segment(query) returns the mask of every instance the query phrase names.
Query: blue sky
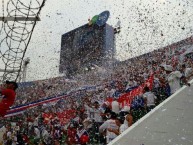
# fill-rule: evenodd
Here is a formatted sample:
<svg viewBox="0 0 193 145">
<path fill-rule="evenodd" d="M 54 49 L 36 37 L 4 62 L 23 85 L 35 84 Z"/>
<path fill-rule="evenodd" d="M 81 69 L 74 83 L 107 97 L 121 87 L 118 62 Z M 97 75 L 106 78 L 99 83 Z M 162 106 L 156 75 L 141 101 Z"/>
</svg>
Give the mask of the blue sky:
<svg viewBox="0 0 193 145">
<path fill-rule="evenodd" d="M 193 0 L 120 0 L 47 0 L 45 5 L 42 10 L 40 17 L 41 21 L 37 23 L 37 24 L 25 57 L 29 57 L 31 61 L 27 73 L 27 80 L 32 80 L 43 79 L 58 76 L 58 69 L 60 53 L 61 35 L 88 22 L 88 18 L 100 13 L 105 10 L 109 10 L 111 14 L 107 23 L 113 26 L 115 26 L 118 20 L 116 18 L 118 17 L 121 22 L 121 33 L 116 38 L 116 59 L 120 60 L 124 60 L 144 53 L 170 44 L 186 38 L 192 35 L 193 31 Z"/>
</svg>

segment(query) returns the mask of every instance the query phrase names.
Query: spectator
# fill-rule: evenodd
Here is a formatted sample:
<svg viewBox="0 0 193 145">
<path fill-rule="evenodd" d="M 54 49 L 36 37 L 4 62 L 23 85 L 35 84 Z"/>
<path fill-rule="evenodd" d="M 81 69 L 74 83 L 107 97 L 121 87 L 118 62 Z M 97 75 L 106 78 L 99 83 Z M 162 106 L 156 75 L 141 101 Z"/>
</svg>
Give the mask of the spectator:
<svg viewBox="0 0 193 145">
<path fill-rule="evenodd" d="M 113 112 L 112 114 L 111 112 L 111 117 L 100 126 L 99 131 L 100 133 L 104 133 L 105 131 L 106 141 L 107 144 L 119 135 L 119 131 L 120 123 L 117 119 L 117 115 Z"/>
<path fill-rule="evenodd" d="M 103 119 L 103 121 L 106 121 L 109 117 L 111 115 L 112 111 L 110 107 L 110 103 L 107 101 L 106 101 L 102 104 L 103 112 L 105 113 L 101 114 L 101 115 Z"/>
<path fill-rule="evenodd" d="M 76 134 L 76 140 L 78 144 L 82 145 L 86 145 L 87 144 L 89 140 L 89 136 L 88 133 L 84 128 L 83 124 L 79 124 Z"/>
<path fill-rule="evenodd" d="M 187 68 L 185 64 L 182 64 L 181 69 L 182 76 L 186 78 L 188 81 L 193 75 L 193 68 Z"/>
<path fill-rule="evenodd" d="M 114 98 L 114 99 L 111 105 L 112 106 L 111 109 L 112 107 L 112 112 L 116 113 L 117 114 L 118 114 L 120 110 L 120 106 L 118 101 L 116 100 L 119 98 Z"/>
<path fill-rule="evenodd" d="M 67 144 L 70 145 L 74 145 L 76 143 L 76 139 L 75 139 L 77 131 L 76 128 L 77 128 L 77 124 L 73 122 L 72 121 L 68 127 L 67 132 Z"/>
<path fill-rule="evenodd" d="M 1 89 L 0 92 L 0 96 L 2 95 L 3 98 L 2 99 L 0 103 L 0 117 L 4 117 L 6 114 L 6 113 L 9 109 L 14 103 L 16 95 L 16 92 L 15 92 L 18 87 L 17 83 L 15 82 L 6 81 L 6 87 L 5 89 Z"/>
<path fill-rule="evenodd" d="M 42 131 L 42 135 L 43 143 L 45 145 L 49 144 L 50 135 L 46 128 L 45 127 Z"/>
<path fill-rule="evenodd" d="M 155 107 L 157 97 L 150 91 L 148 87 L 145 87 L 144 90 L 145 94 L 144 92 L 143 96 L 145 104 L 145 107 L 148 113 L 150 111 Z"/>
<path fill-rule="evenodd" d="M 133 117 L 130 112 L 130 107 L 129 106 L 125 106 L 121 111 L 124 115 L 123 118 L 125 118 L 121 120 L 123 120 L 121 124 L 123 125 L 121 125 L 119 130 L 120 134 L 123 132 L 129 127 L 133 124 Z"/>
<path fill-rule="evenodd" d="M 102 118 L 102 114 L 104 113 L 102 109 L 103 108 L 99 108 L 99 104 L 96 100 L 94 103 L 94 106 L 92 108 L 88 108 L 90 114 L 90 118 L 94 121 L 93 128 L 93 132 L 94 134 L 92 135 L 94 139 L 95 137 L 96 142 L 99 142 L 97 143 L 101 142 L 100 140 L 99 131 L 98 133 L 99 127 L 103 122 Z"/>
<path fill-rule="evenodd" d="M 82 114 L 84 115 L 83 124 L 84 127 L 88 132 L 89 133 L 92 127 L 92 123 L 93 123 L 91 119 L 89 118 L 87 113 Z"/>
<path fill-rule="evenodd" d="M 166 80 L 168 83 L 170 87 L 171 93 L 172 94 L 174 94 L 177 90 L 181 88 L 180 83 L 182 76 L 183 76 L 181 72 L 179 71 L 173 71 L 173 69 L 171 65 L 165 65 L 164 68 L 166 72 L 167 75 Z M 182 79 L 185 81 L 185 85 L 187 83 L 186 80 L 187 79 Z"/>
<path fill-rule="evenodd" d="M 40 143 L 40 130 L 36 127 L 34 127 L 34 144 L 37 145 Z"/>
</svg>

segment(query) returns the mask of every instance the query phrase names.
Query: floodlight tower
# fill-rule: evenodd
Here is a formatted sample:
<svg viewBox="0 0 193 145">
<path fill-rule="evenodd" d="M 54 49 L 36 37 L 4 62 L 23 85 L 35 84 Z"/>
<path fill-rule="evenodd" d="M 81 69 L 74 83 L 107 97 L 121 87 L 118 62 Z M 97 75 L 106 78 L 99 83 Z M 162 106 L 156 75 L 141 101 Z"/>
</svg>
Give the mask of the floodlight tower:
<svg viewBox="0 0 193 145">
<path fill-rule="evenodd" d="M 29 61 L 24 61 L 24 58 L 28 47 L 32 37 L 32 34 L 34 31 L 37 21 L 40 21 L 39 15 L 44 5 L 46 0 L 27 0 L 29 1 L 21 0 L 0 0 L 1 6 L 2 13 L 0 13 L 0 36 L 1 34 L 0 41 L 0 47 L 3 47 L 3 49 L 0 49 L 0 58 L 2 61 L 0 62 L 2 67 L 4 68 L 0 70 L 0 81 L 11 80 L 17 81 L 18 82 L 22 80 L 25 81 L 26 75 L 26 68 Z"/>
<path fill-rule="evenodd" d="M 30 62 L 30 58 L 29 57 L 23 60 L 22 71 L 20 77 L 21 78 L 20 81 L 22 82 L 26 82 L 26 80 L 27 68 Z"/>
</svg>

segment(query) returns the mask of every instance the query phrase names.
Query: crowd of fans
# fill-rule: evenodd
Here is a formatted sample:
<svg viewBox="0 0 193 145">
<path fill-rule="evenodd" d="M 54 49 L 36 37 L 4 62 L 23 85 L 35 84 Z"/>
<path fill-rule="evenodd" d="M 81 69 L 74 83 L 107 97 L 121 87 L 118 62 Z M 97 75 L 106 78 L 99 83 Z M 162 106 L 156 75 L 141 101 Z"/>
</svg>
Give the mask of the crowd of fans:
<svg viewBox="0 0 193 145">
<path fill-rule="evenodd" d="M 78 87 L 76 81 L 71 81 L 67 79 L 60 77 L 56 78 L 55 78 L 44 80 L 31 82 L 25 83 L 21 83 L 20 86 L 17 91 L 17 98 L 13 107 L 15 106 L 22 105 L 28 103 L 34 102 L 38 100 L 45 99 L 49 97 L 57 96 L 58 95 L 69 92 L 71 90 Z"/>
<path fill-rule="evenodd" d="M 188 58 L 181 60 L 174 60 L 173 57 L 177 58 L 182 54 L 175 52 L 171 55 L 167 55 L 166 50 L 161 49 L 126 61 L 115 65 L 114 70 L 105 79 L 93 80 L 96 70 L 88 73 L 92 74 L 92 78 L 81 76 L 83 77 L 78 76 L 76 82 L 67 82 L 64 78 L 60 77 L 42 81 L 37 81 L 20 88 L 17 93 L 17 98 L 15 106 L 28 103 L 49 97 L 50 96 L 56 96 L 62 93 L 66 93 L 80 87 L 84 83 L 77 83 L 82 81 L 78 79 L 89 80 L 86 85 L 98 84 L 100 86 L 95 90 L 80 90 L 75 93 L 71 93 L 65 98 L 60 100 L 54 104 L 44 104 L 28 110 L 19 116 L 15 116 L 0 121 L 5 126 L 1 128 L 6 130 L 3 135 L 3 144 L 8 145 L 22 145 L 26 144 L 37 145 L 69 145 L 104 144 L 108 143 L 128 128 L 139 119 L 172 94 L 183 85 L 190 85 L 188 82 L 191 78 L 193 74 L 193 60 Z M 120 96 L 139 86 L 149 78 L 151 74 L 154 74 L 154 78 L 153 89 L 146 87 L 143 88 L 143 93 L 135 97 L 130 105 L 122 106 L 121 105 L 118 100 Z M 71 110 L 70 114 L 65 114 L 68 120 L 63 124 L 57 115 L 65 110 Z M 107 100 L 108 97 L 113 98 L 113 102 L 109 103 Z"/>
</svg>

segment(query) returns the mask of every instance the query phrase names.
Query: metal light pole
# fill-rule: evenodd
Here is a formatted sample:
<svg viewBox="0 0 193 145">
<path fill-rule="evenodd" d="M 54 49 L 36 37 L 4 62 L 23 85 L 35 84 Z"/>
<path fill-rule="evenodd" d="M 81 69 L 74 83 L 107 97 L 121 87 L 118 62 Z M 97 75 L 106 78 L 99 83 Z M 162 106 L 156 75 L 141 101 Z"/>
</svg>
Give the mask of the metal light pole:
<svg viewBox="0 0 193 145">
<path fill-rule="evenodd" d="M 29 57 L 27 58 L 23 61 L 22 72 L 21 76 L 22 74 L 21 78 L 21 81 L 24 82 L 26 81 L 27 67 L 28 66 L 30 62 L 30 58 Z"/>
</svg>

